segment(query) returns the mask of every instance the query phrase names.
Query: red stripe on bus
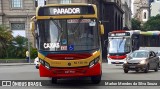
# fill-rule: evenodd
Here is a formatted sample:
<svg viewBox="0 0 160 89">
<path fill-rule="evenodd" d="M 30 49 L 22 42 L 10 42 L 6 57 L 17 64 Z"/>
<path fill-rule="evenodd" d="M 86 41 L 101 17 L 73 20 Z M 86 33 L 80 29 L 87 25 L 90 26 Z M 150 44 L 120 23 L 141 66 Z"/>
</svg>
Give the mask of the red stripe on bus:
<svg viewBox="0 0 160 89">
<path fill-rule="evenodd" d="M 80 59 L 84 59 L 89 57 L 93 55 L 92 54 L 84 53 L 82 54 L 49 54 L 45 57 L 52 59 L 59 60 L 71 60 Z"/>
<path fill-rule="evenodd" d="M 124 55 L 121 55 L 123 56 L 109 56 L 109 58 L 114 59 L 124 59 L 128 56 Z"/>
</svg>

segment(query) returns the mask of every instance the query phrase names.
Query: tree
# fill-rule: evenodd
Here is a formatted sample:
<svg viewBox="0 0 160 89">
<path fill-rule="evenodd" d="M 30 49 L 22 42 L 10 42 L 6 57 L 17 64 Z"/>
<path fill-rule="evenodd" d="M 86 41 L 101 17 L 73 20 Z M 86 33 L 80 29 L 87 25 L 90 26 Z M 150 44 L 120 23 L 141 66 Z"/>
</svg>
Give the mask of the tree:
<svg viewBox="0 0 160 89">
<path fill-rule="evenodd" d="M 132 30 L 140 30 L 141 28 L 141 22 L 133 18 L 131 21 L 132 26 Z"/>
<path fill-rule="evenodd" d="M 16 38 L 15 36 L 11 42 L 10 42 L 8 47 L 7 50 L 8 54 L 7 58 L 21 58 L 25 59 L 26 55 L 26 51 L 28 50 L 28 41 L 26 37 L 20 36 L 16 36 Z M 31 48 L 30 52 L 31 58 L 36 58 L 37 56 L 37 50 L 32 47 Z M 30 44 L 31 46 L 31 43 Z"/>
<path fill-rule="evenodd" d="M 12 46 L 11 47 L 13 46 L 15 48 L 10 48 L 12 49 L 12 52 L 14 53 L 10 53 L 14 55 L 14 57 L 19 58 L 25 58 L 25 53 L 27 49 L 27 38 L 21 36 L 17 36 L 13 39 L 12 44 Z"/>
<path fill-rule="evenodd" d="M 6 48 L 8 47 L 8 43 L 12 40 L 13 36 L 12 35 L 12 31 L 8 29 L 9 28 L 4 25 L 0 25 L 0 58 L 4 58 L 5 57 L 7 52 Z"/>
<path fill-rule="evenodd" d="M 144 22 L 143 29 L 143 30 L 147 31 L 150 30 L 148 31 L 156 30 L 160 30 L 160 14 L 157 15 L 152 17 L 145 23 Z"/>
</svg>

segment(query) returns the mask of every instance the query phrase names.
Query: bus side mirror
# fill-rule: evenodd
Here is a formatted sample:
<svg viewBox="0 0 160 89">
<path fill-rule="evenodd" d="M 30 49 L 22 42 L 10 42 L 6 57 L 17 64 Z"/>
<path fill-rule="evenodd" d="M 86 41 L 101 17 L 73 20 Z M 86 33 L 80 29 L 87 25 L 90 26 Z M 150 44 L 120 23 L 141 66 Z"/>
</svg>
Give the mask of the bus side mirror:
<svg viewBox="0 0 160 89">
<path fill-rule="evenodd" d="M 104 45 L 108 44 L 108 40 L 104 40 Z"/>
<path fill-rule="evenodd" d="M 33 33 L 35 29 L 35 25 L 34 21 L 31 21 L 30 24 L 30 29 L 32 32 Z"/>
<path fill-rule="evenodd" d="M 100 24 L 100 29 L 101 35 L 104 35 L 104 28 L 103 24 Z"/>
<path fill-rule="evenodd" d="M 30 29 L 32 33 L 32 34 L 36 39 L 36 32 L 35 34 L 36 29 L 35 26 L 36 20 L 35 22 L 35 17 L 34 15 L 31 19 L 30 25 Z"/>
<path fill-rule="evenodd" d="M 32 21 L 30 23 L 30 29 L 32 33 L 32 35 L 36 38 L 37 37 L 35 31 L 36 30 L 35 27 L 35 23 L 36 22 Z"/>
</svg>

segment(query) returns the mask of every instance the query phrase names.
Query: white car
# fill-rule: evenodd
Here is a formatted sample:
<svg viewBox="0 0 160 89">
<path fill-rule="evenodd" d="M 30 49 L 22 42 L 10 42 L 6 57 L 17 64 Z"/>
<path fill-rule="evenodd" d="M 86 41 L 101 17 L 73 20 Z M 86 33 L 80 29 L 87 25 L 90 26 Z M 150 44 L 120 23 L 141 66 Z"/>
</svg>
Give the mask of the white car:
<svg viewBox="0 0 160 89">
<path fill-rule="evenodd" d="M 39 58 L 37 56 L 34 61 L 34 62 L 36 69 L 39 69 Z"/>
</svg>

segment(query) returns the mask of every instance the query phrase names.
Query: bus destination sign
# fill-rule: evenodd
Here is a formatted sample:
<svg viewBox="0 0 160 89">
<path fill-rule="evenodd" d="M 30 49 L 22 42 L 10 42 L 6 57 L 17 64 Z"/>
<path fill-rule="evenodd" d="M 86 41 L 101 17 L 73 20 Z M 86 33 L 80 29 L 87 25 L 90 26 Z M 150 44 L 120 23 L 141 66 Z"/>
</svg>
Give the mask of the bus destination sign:
<svg viewBox="0 0 160 89">
<path fill-rule="evenodd" d="M 40 7 L 38 11 L 38 15 L 41 16 L 52 16 L 55 15 L 53 16 L 58 15 L 84 15 L 91 14 L 95 14 L 95 12 L 93 6 L 52 6 L 48 7 Z"/>
<path fill-rule="evenodd" d="M 80 13 L 80 8 L 50 8 L 50 13 L 54 15 L 58 15 L 69 14 L 80 14 L 81 12 Z"/>
<path fill-rule="evenodd" d="M 109 36 L 130 36 L 130 33 L 129 32 L 126 32 L 122 33 L 110 33 Z"/>
</svg>

